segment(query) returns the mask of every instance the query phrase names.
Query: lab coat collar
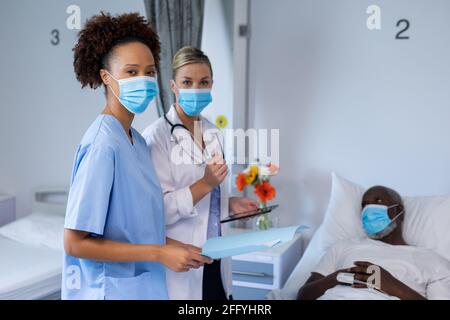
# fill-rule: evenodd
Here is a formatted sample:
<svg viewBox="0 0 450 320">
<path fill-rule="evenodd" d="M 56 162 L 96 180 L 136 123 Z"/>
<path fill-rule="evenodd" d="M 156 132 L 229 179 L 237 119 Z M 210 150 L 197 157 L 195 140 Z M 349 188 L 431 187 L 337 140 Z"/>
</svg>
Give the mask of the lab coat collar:
<svg viewBox="0 0 450 320">
<path fill-rule="evenodd" d="M 170 122 L 175 125 L 176 124 L 182 124 L 182 122 L 180 118 L 179 117 L 174 104 L 170 107 L 170 108 L 166 115 Z M 217 129 L 217 127 L 200 114 L 199 118 L 202 124 L 202 126 L 203 130 L 208 129 Z"/>
</svg>

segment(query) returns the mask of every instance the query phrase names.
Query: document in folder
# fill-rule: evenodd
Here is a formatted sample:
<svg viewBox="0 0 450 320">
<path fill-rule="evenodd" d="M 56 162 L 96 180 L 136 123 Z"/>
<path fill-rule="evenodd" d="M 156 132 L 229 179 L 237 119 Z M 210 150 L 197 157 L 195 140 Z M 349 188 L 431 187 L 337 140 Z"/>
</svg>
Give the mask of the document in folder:
<svg viewBox="0 0 450 320">
<path fill-rule="evenodd" d="M 275 228 L 263 231 L 252 232 L 235 235 L 212 238 L 207 240 L 203 247 L 202 255 L 207 256 L 213 259 L 217 259 L 249 253 L 273 248 L 289 241 L 293 239 L 295 234 L 309 227 L 301 225 L 299 226 L 295 226 L 283 228 Z"/>
</svg>

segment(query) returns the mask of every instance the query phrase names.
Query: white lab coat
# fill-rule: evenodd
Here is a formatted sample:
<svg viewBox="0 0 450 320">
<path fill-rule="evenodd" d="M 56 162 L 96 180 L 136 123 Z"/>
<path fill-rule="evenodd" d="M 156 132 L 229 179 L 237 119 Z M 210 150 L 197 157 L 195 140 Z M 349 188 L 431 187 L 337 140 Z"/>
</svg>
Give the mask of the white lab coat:
<svg viewBox="0 0 450 320">
<path fill-rule="evenodd" d="M 192 139 L 188 131 L 182 128 L 175 129 L 172 137 L 171 132 L 171 127 L 163 117 L 144 130 L 143 135 L 149 147 L 156 172 L 159 178 L 164 195 L 167 237 L 189 244 L 202 247 L 206 241 L 210 206 L 210 194 L 207 195 L 194 206 L 190 186 L 203 177 L 206 165 L 194 164 L 181 164 L 171 161 L 172 152 L 182 152 L 184 157 L 201 160 L 201 149 L 195 145 L 193 150 Z M 203 267 L 196 270 L 192 269 L 185 273 L 177 273 L 166 268 L 167 285 L 170 299 L 181 300 L 202 300 Z M 218 133 L 218 129 L 211 123 L 201 116 L 201 121 L 207 150 L 209 155 L 222 153 L 223 142 L 216 141 L 221 139 L 221 134 L 205 136 L 206 130 L 214 129 Z M 231 275 L 231 259 L 226 258 L 221 260 L 221 268 L 222 280 L 227 298 L 231 295 L 232 280 Z M 229 213 L 229 196 L 225 180 L 221 185 L 221 218 L 227 217 Z M 173 124 L 182 124 L 173 105 L 167 114 L 168 120 Z M 222 235 L 226 235 L 226 229 L 222 224 Z M 216 140 L 212 143 L 206 143 L 212 139 Z M 178 138 L 178 144 L 174 137 Z"/>
</svg>

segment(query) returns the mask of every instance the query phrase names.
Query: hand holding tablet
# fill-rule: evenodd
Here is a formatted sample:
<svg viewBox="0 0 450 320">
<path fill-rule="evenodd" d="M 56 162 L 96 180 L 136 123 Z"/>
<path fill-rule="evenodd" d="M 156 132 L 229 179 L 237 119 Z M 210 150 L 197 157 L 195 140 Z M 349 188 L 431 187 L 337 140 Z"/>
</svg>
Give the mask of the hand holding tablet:
<svg viewBox="0 0 450 320">
<path fill-rule="evenodd" d="M 231 215 L 223 220 L 221 220 L 221 224 L 226 223 L 242 219 L 245 219 L 272 212 L 275 209 L 280 205 L 272 205 L 274 206 L 269 206 L 265 208 L 259 208 L 254 210 L 243 212 L 237 214 Z"/>
</svg>

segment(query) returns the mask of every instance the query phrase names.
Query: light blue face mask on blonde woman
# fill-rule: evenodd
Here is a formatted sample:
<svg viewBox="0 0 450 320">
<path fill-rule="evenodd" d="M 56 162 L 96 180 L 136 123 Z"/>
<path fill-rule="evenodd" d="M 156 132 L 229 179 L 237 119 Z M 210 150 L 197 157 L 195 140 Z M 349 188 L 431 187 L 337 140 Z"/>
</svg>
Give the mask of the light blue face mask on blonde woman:
<svg viewBox="0 0 450 320">
<path fill-rule="evenodd" d="M 122 79 L 117 79 L 113 76 L 107 71 L 108 74 L 119 84 L 120 96 L 117 95 L 111 87 L 110 88 L 114 95 L 126 109 L 135 114 L 139 114 L 144 112 L 155 97 L 159 92 L 157 84 L 156 78 L 147 76 L 141 76 Z"/>
<path fill-rule="evenodd" d="M 212 101 L 211 89 L 179 89 L 179 95 L 178 102 L 181 107 L 185 113 L 189 116 L 198 116 Z"/>
</svg>

